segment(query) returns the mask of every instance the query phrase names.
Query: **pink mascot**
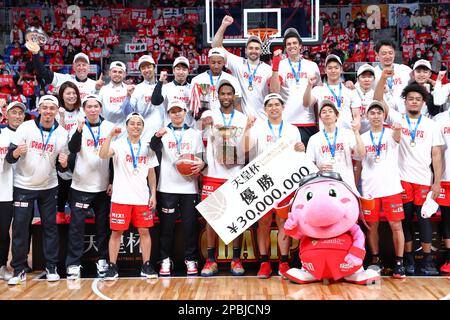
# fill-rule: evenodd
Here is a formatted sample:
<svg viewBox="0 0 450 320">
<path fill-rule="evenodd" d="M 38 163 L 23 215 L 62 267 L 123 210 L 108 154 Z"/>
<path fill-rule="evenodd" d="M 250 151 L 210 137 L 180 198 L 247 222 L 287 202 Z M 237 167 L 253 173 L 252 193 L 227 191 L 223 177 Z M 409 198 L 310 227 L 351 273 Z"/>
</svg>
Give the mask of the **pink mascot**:
<svg viewBox="0 0 450 320">
<path fill-rule="evenodd" d="M 293 282 L 302 284 L 329 279 L 337 280 L 342 278 L 347 281 L 358 284 L 370 284 L 380 279 L 379 274 L 373 270 L 364 270 L 362 265 L 365 254 L 365 236 L 357 223 L 363 207 L 369 210 L 374 201 L 359 198 L 341 178 L 339 174 L 334 172 L 318 172 L 305 177 L 301 182 L 300 186 L 291 202 L 288 206 L 275 208 L 280 216 L 288 214 L 288 218 L 284 226 L 285 233 L 300 241 L 299 252 L 302 265 L 302 269 L 292 268 L 284 275 Z"/>
</svg>

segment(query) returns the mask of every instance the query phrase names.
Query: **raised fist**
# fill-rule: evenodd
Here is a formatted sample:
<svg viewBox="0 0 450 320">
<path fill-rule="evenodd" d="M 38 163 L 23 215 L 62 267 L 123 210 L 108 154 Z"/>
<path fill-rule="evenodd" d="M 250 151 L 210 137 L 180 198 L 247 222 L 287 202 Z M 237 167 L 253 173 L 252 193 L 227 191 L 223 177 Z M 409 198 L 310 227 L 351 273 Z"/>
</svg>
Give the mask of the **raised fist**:
<svg viewBox="0 0 450 320">
<path fill-rule="evenodd" d="M 234 20 L 231 16 L 227 15 L 223 18 L 222 23 L 222 25 L 225 25 L 227 27 L 231 25 L 234 21 Z"/>
<path fill-rule="evenodd" d="M 111 130 L 110 135 L 112 137 L 118 136 L 121 132 L 122 131 L 121 128 L 115 127 Z"/>
<path fill-rule="evenodd" d="M 167 76 L 167 71 L 161 71 L 159 81 L 164 83 L 167 82 L 168 74 Z"/>
</svg>

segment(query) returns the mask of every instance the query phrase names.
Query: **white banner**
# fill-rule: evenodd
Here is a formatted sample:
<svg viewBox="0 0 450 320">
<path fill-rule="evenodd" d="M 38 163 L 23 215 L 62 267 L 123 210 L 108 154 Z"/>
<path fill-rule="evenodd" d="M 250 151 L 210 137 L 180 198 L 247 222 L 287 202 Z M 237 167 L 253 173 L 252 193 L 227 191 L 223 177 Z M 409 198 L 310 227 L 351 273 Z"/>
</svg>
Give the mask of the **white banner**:
<svg viewBox="0 0 450 320">
<path fill-rule="evenodd" d="M 145 43 L 126 43 L 125 46 L 125 53 L 136 53 L 143 52 L 147 51 L 147 44 Z"/>
<path fill-rule="evenodd" d="M 273 147 L 267 150 L 242 169 L 238 175 L 228 181 L 196 206 L 198 210 L 215 231 L 225 244 L 228 244 L 261 218 L 275 206 L 276 202 L 280 202 L 296 190 L 302 177 L 318 171 L 314 163 L 308 158 L 304 152 L 298 152 L 294 151 L 295 139 L 288 140 L 280 139 Z"/>
<path fill-rule="evenodd" d="M 397 17 L 402 14 L 402 13 L 405 9 L 409 9 L 409 11 L 413 14 L 415 10 L 419 9 L 419 4 L 417 3 L 403 3 L 399 4 L 389 4 L 389 26 L 396 26 L 397 24 Z"/>
</svg>

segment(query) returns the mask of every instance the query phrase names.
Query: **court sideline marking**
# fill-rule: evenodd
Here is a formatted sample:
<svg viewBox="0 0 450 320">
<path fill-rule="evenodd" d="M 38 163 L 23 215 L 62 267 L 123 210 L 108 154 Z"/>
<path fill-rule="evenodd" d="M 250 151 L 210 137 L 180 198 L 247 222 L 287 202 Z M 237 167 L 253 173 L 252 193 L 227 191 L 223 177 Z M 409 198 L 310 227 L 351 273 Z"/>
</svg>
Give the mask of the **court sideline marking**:
<svg viewBox="0 0 450 320">
<path fill-rule="evenodd" d="M 98 288 L 98 282 L 103 280 L 97 278 L 96 277 L 92 283 L 91 288 L 94 293 L 101 298 L 105 300 L 114 300 L 110 298 L 102 293 Z"/>
</svg>

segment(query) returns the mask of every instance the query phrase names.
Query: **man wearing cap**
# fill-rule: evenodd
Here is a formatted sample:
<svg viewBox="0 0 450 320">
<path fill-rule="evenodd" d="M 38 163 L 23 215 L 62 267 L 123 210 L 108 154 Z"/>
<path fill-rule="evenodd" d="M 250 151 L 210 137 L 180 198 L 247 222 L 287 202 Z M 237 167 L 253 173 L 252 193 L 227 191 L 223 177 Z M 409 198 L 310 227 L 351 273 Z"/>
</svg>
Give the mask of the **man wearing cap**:
<svg viewBox="0 0 450 320">
<path fill-rule="evenodd" d="M 383 69 L 393 69 L 393 73 L 387 80 L 384 91 L 385 94 L 384 101 L 388 103 L 389 107 L 394 108 L 401 113 L 405 113 L 405 104 L 401 96 L 402 91 L 409 83 L 411 72 L 411 68 L 403 64 L 394 63 L 396 46 L 391 40 L 381 40 L 375 45 L 376 57 L 380 64 L 374 67 L 375 73 L 375 86 L 380 80 Z"/>
<path fill-rule="evenodd" d="M 269 84 L 272 74 L 270 66 L 260 60 L 261 56 L 261 48 L 262 42 L 260 38 L 256 36 L 250 36 L 247 40 L 245 49 L 246 59 L 235 55 L 223 49 L 225 54 L 225 66 L 231 71 L 232 75 L 238 79 L 242 93 L 242 101 L 241 106 L 242 110 L 247 116 L 252 115 L 262 120 L 267 120 L 267 116 L 264 111 L 263 107 L 263 99 L 269 92 Z M 213 48 L 218 47 L 222 47 L 224 34 L 226 30 L 234 21 L 232 17 L 227 15 L 223 18 L 222 23 L 215 35 L 212 44 Z"/>
<path fill-rule="evenodd" d="M 203 174 L 203 183 L 201 197 L 202 202 L 205 199 L 222 185 L 230 178 L 235 176 L 245 165 L 245 158 L 241 147 L 244 130 L 248 122 L 253 122 L 257 119 L 253 116 L 246 117 L 245 115 L 234 108 L 234 101 L 235 89 L 230 81 L 221 78 L 218 87 L 219 101 L 221 106 L 220 109 L 213 110 L 208 117 L 203 118 L 203 126 L 207 126 L 204 130 L 207 139 L 206 150 L 206 162 L 208 165 Z M 215 261 L 216 247 L 216 240 L 217 236 L 213 228 L 206 223 L 207 247 L 208 258 L 201 272 L 201 276 L 212 276 L 218 273 L 218 267 Z M 242 235 L 233 240 L 233 257 L 230 270 L 233 275 L 240 276 L 244 274 L 244 269 L 240 260 Z"/>
<path fill-rule="evenodd" d="M 383 127 L 385 116 L 384 102 L 374 100 L 367 106 L 367 115 L 370 125 L 370 130 L 361 136 L 366 152 L 365 156 L 361 159 L 362 163 L 361 182 L 362 193 L 363 197 L 370 197 L 375 198 L 375 206 L 373 210 L 363 212 L 365 220 L 368 222 L 367 238 L 371 254 L 371 259 L 370 264 L 375 269 L 380 272 L 383 267 L 379 255 L 378 227 L 380 218 L 380 212 L 382 211 L 390 226 L 392 233 L 395 255 L 395 262 L 393 270 L 393 278 L 404 278 L 406 275 L 403 263 L 404 237 L 401 220 L 404 219 L 403 207 L 401 195 L 403 189 L 400 181 L 400 177 L 398 165 L 399 143 L 401 138 L 401 124 L 394 123 L 391 128 L 387 128 Z"/>
<path fill-rule="evenodd" d="M 64 74 L 51 71 L 50 69 L 44 66 L 40 59 L 39 50 L 32 52 L 33 69 L 37 70 L 37 77 L 44 80 L 45 85 L 51 84 L 53 87 L 58 88 L 66 81 L 70 81 L 76 84 L 80 92 L 81 100 L 88 94 L 97 93 L 104 84 L 104 82 L 101 74 L 99 80 L 95 81 L 89 78 L 88 75 L 90 71 L 90 64 L 88 56 L 81 52 L 75 55 L 73 61 L 73 65 L 74 75 L 68 74 Z"/>
<path fill-rule="evenodd" d="M 29 228 L 33 215 L 34 200 L 37 201 L 42 223 L 43 235 L 44 257 L 46 261 L 46 272 L 48 281 L 56 281 L 60 279 L 56 267 L 58 262 L 59 252 L 59 239 L 56 218 L 57 195 L 58 189 L 57 171 L 63 172 L 68 169 L 68 152 L 67 148 L 68 134 L 66 130 L 59 125 L 55 118 L 58 112 L 58 99 L 50 95 L 43 95 L 38 102 L 39 118 L 25 122 L 17 128 L 15 135 L 11 138 L 11 144 L 6 159 L 11 164 L 15 163 L 13 200 L 15 209 L 12 230 L 12 254 L 13 258 L 11 264 L 14 269 L 14 277 L 9 280 L 8 284 L 16 285 L 26 280 L 25 269 L 27 265 L 27 258 L 29 238 Z"/>
<path fill-rule="evenodd" d="M 295 28 L 290 28 L 285 31 L 284 36 L 283 45 L 287 54 L 287 58 L 281 60 L 281 50 L 276 50 L 273 55 L 272 66 L 272 75 L 270 83 L 270 92 L 280 93 L 283 98 L 286 102 L 285 113 L 284 111 L 285 120 L 299 128 L 303 143 L 307 146 L 310 137 L 318 131 L 314 109 L 303 103 L 303 96 L 308 83 L 308 77 L 315 80 L 315 82 L 320 82 L 320 72 L 316 63 L 302 58 L 300 54 L 302 46 L 302 41 L 300 36 Z"/>
<path fill-rule="evenodd" d="M 365 153 L 364 146 L 359 132 L 360 124 L 358 121 L 352 120 L 351 125 L 351 130 L 337 126 L 338 119 L 340 116 L 340 111 L 333 101 L 324 99 L 319 106 L 319 117 L 323 124 L 324 128 L 311 137 L 306 153 L 321 171 L 334 171 L 340 173 L 343 179 L 352 189 L 357 195 L 358 193 L 355 183 L 352 161 L 352 156 L 355 155 L 362 157 Z"/>
<path fill-rule="evenodd" d="M 410 83 L 415 82 L 425 87 L 428 93 L 425 105 L 421 112 L 425 115 L 434 116 L 438 114 L 441 110 L 441 106 L 434 103 L 434 97 L 433 93 L 435 89 L 433 85 L 436 82 L 431 79 L 432 72 L 431 69 L 431 63 L 427 60 L 421 59 L 416 61 L 414 65 Z"/>
<path fill-rule="evenodd" d="M 189 61 L 186 57 L 180 56 L 175 59 L 173 66 L 174 80 L 171 82 L 163 85 L 163 83 L 167 81 L 167 71 L 161 71 L 160 78 L 155 87 L 152 95 L 151 102 L 154 105 L 158 105 L 163 104 L 165 110 L 167 110 L 169 105 L 172 100 L 178 100 L 183 101 L 186 105 L 188 107 L 190 100 L 192 85 L 186 81 L 189 74 L 189 68 L 190 66 Z M 195 122 L 194 118 L 190 112 L 188 112 L 185 119 L 185 123 L 191 127 L 195 127 Z M 167 112 L 164 112 L 164 124 L 168 124 L 170 120 Z"/>
<path fill-rule="evenodd" d="M 184 121 L 187 111 L 185 104 L 181 101 L 173 100 L 169 106 L 168 112 L 171 122 L 165 127 L 159 129 L 152 138 L 150 147 L 160 159 L 159 176 L 157 191 L 158 212 L 160 224 L 160 253 L 161 267 L 159 272 L 160 276 L 170 276 L 173 268 L 173 263 L 171 259 L 177 213 L 181 215 L 184 239 L 184 252 L 187 275 L 197 275 L 198 243 L 197 231 L 198 225 L 198 216 L 195 207 L 198 203 L 198 175 L 206 164 L 201 160 L 192 166 L 192 176 L 182 176 L 175 167 L 178 159 L 185 155 L 193 155 L 202 160 L 204 150 L 201 132 L 186 125 Z"/>
<path fill-rule="evenodd" d="M 111 142 L 113 138 L 118 136 L 121 132 L 121 127 L 115 126 L 104 141 L 99 152 L 100 159 L 108 159 L 112 157 L 114 169 L 114 176 L 110 217 L 110 227 L 112 231 L 109 243 L 109 265 L 105 274 L 104 280 L 113 280 L 118 278 L 118 270 L 116 264 L 123 232 L 129 228 L 130 221 L 137 228 L 140 238 L 140 246 L 142 254 L 143 264 L 140 273 L 142 277 L 151 278 L 156 278 L 157 274 L 150 263 L 151 249 L 151 240 L 149 228 L 153 226 L 153 214 L 156 204 L 156 179 L 154 167 L 158 166 L 157 158 L 147 142 L 141 140 L 142 133 L 144 128 L 144 118 L 138 113 L 133 112 L 127 116 L 125 123 L 127 132 L 127 136 Z"/>
<path fill-rule="evenodd" d="M 253 123 L 249 122 L 245 129 L 243 142 L 244 152 L 249 154 L 249 162 L 271 147 L 280 139 L 295 139 L 297 142 L 294 148 L 298 151 L 305 151 L 304 145 L 301 141 L 300 131 L 294 125 L 287 123 L 283 120 L 284 101 L 280 95 L 276 93 L 270 93 L 264 99 L 264 109 L 267 115 L 268 119 L 265 121 L 258 119 Z M 258 222 L 257 235 L 259 252 L 261 257 L 260 261 L 261 263 L 260 268 L 257 274 L 258 278 L 269 278 L 273 272 L 268 258 L 270 230 L 273 218 L 272 211 L 263 217 Z M 284 232 L 284 224 L 286 220 L 275 214 L 275 218 L 278 228 L 278 244 L 281 255 L 278 270 L 280 276 L 287 272 L 290 268 L 288 264 L 288 258 L 290 243 L 290 239 Z"/>
<path fill-rule="evenodd" d="M 237 98 L 242 96 L 240 86 L 237 78 L 223 71 L 223 68 L 225 64 L 225 60 L 226 50 L 221 48 L 211 48 L 208 53 L 208 62 L 210 69 L 194 77 L 191 82 L 192 85 L 196 84 L 201 85 L 209 85 L 209 93 L 207 94 L 208 102 L 209 106 L 207 107 L 211 110 L 220 109 L 220 103 L 218 99 L 217 85 L 221 79 L 226 79 L 231 82 L 232 82 L 234 87 L 237 88 L 236 94 Z M 235 106 L 236 108 L 241 111 L 236 101 Z"/>
<path fill-rule="evenodd" d="M 415 275 L 415 266 L 413 246 L 414 232 L 412 221 L 415 212 L 417 214 L 419 229 L 419 234 L 424 256 L 420 268 L 421 273 L 428 275 L 437 275 L 439 272 L 433 263 L 431 254 L 432 228 L 430 220 L 422 217 L 421 210 L 427 198 L 427 194 L 431 191 L 431 198 L 435 199 L 439 196 L 441 189 L 440 185 L 442 174 L 442 155 L 441 148 L 445 143 L 439 128 L 434 121 L 422 115 L 421 111 L 428 93 L 424 87 L 416 83 L 412 83 L 405 87 L 401 95 L 405 100 L 406 113 L 402 114 L 386 106 L 387 124 L 400 123 L 402 127 L 398 165 L 400 172 L 401 183 L 403 188 L 402 198 L 405 217 L 403 221 L 403 229 L 405 237 L 405 267 L 407 275 Z M 374 98 L 382 101 L 384 87 L 387 79 L 392 76 L 392 69 L 384 69 L 376 88 Z"/>
<path fill-rule="evenodd" d="M 111 175 L 109 161 L 99 158 L 98 153 L 103 143 L 115 125 L 100 116 L 102 105 L 98 96 L 91 94 L 84 99 L 82 106 L 85 117 L 78 119 L 78 125 L 72 128 L 70 134 L 69 151 L 77 156 L 73 172 L 70 193 L 71 220 L 69 228 L 67 254 L 66 259 L 67 279 L 80 279 L 81 260 L 84 250 L 85 219 L 91 206 L 95 214 L 96 242 L 99 258 L 97 264 L 97 272 L 99 276 L 103 276 L 107 268 L 109 231 L 109 215 L 111 188 Z"/>
<path fill-rule="evenodd" d="M 5 160 L 12 138 L 17 128 L 24 122 L 26 107 L 22 102 L 11 102 L 6 109 L 6 116 L 8 123 L 7 127 L 0 129 L 0 206 L 0 279 L 8 280 L 14 275 L 7 270 L 7 265 L 10 242 L 10 237 L 9 232 L 13 214 L 13 166 Z M 1 109 L 0 111 L 0 118 L 1 116 Z"/>
<path fill-rule="evenodd" d="M 126 135 L 125 126 L 125 118 L 132 112 L 131 105 L 123 105 L 128 94 L 128 86 L 123 82 L 126 74 L 126 67 L 124 63 L 120 61 L 113 61 L 110 65 L 109 76 L 111 80 L 108 84 L 101 88 L 99 94 L 99 98 L 102 104 L 102 116 L 109 121 L 123 130 L 121 136 Z"/>
<path fill-rule="evenodd" d="M 138 67 L 144 79 L 142 82 L 134 87 L 127 90 L 127 96 L 124 103 L 123 109 L 131 108 L 131 110 L 138 112 L 144 117 L 146 126 L 144 130 L 143 137 L 144 140 L 150 140 L 153 134 L 164 125 L 164 110 L 163 106 L 157 105 L 153 105 L 151 102 L 153 92 L 156 85 L 155 72 L 156 65 L 154 59 L 149 55 L 142 55 L 138 61 Z M 127 108 L 126 103 L 131 106 Z"/>
<path fill-rule="evenodd" d="M 361 114 L 361 100 L 356 92 L 347 88 L 341 81 L 342 65 L 341 59 L 336 55 L 331 54 L 327 56 L 325 62 L 326 82 L 319 86 L 314 87 L 311 91 L 311 89 L 315 81 L 316 81 L 314 77 L 309 77 L 305 92 L 303 98 L 303 104 L 312 108 L 316 102 L 320 105 L 323 100 L 330 100 L 338 107 L 339 115 L 337 125 L 339 128 L 352 129 L 351 121 L 360 122 Z M 322 124 L 319 128 L 323 128 Z"/>
<path fill-rule="evenodd" d="M 361 102 L 360 117 L 361 115 L 361 125 L 360 134 L 364 133 L 368 131 L 370 126 L 369 122 L 367 118 L 367 106 L 373 101 L 373 97 L 374 93 L 373 85 L 375 78 L 375 74 L 374 69 L 371 65 L 367 64 L 363 64 L 358 68 L 357 73 L 357 82 L 355 85 L 355 90 L 359 97 Z"/>
</svg>

